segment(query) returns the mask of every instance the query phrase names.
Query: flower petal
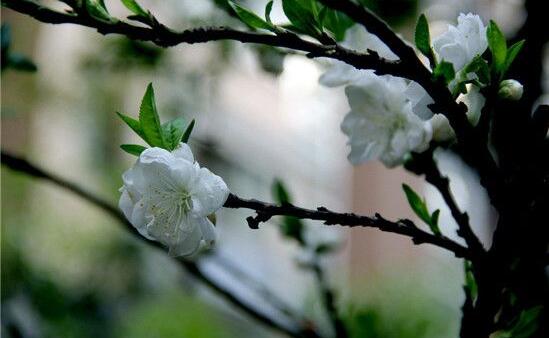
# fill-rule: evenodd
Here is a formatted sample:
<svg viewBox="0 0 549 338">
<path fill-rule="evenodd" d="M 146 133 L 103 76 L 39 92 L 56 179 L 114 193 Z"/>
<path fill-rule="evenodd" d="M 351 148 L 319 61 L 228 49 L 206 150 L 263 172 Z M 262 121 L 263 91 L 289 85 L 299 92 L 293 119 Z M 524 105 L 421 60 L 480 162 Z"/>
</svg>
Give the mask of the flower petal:
<svg viewBox="0 0 549 338">
<path fill-rule="evenodd" d="M 212 173 L 206 168 L 201 168 L 196 182 L 191 189 L 190 193 L 192 197 L 193 207 L 192 206 L 193 212 L 201 216 L 206 216 L 216 211 L 222 207 L 228 196 L 229 192 L 227 185 L 222 178 Z"/>
</svg>

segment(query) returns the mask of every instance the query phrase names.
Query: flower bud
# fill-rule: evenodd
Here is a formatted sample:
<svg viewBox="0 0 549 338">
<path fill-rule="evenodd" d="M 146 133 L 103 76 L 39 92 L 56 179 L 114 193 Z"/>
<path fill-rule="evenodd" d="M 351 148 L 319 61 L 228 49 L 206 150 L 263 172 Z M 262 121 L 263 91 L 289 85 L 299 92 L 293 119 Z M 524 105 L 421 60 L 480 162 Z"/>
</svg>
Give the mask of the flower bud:
<svg viewBox="0 0 549 338">
<path fill-rule="evenodd" d="M 501 98 L 509 100 L 517 101 L 522 97 L 523 93 L 523 85 L 519 82 L 512 79 L 508 79 L 501 82 L 499 88 L 498 94 Z"/>
</svg>

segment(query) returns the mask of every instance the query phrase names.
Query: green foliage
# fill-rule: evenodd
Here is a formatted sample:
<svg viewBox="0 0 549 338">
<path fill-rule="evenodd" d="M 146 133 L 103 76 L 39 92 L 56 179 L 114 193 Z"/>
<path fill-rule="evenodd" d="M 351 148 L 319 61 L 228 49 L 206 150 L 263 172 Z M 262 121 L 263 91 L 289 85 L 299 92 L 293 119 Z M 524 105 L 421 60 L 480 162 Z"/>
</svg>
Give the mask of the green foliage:
<svg viewBox="0 0 549 338">
<path fill-rule="evenodd" d="M 338 11 L 333 10 L 327 7 L 321 9 L 319 16 L 321 25 L 321 26 L 327 30 L 332 33 L 336 41 L 340 41 L 344 40 L 346 31 L 354 25 L 354 21 L 344 14 Z"/>
<path fill-rule="evenodd" d="M 185 130 L 181 139 L 181 142 L 186 143 L 188 143 L 188 141 L 190 137 L 192 132 L 195 125 L 195 120 L 193 119 L 189 124 Z"/>
<path fill-rule="evenodd" d="M 273 0 L 272 0 L 268 2 L 265 7 L 265 17 L 266 21 L 270 24 L 272 24 L 272 22 L 270 16 L 272 10 L 273 4 Z"/>
<path fill-rule="evenodd" d="M 111 22 L 116 21 L 116 19 L 110 16 L 110 15 L 103 1 L 101 0 L 85 0 L 85 8 L 88 14 L 94 18 L 102 21 Z"/>
<path fill-rule="evenodd" d="M 182 139 L 185 132 L 185 118 L 179 117 L 171 121 L 162 124 L 162 130 L 164 137 L 165 142 L 168 149 L 175 149 Z"/>
<path fill-rule="evenodd" d="M 510 67 L 524 46 L 525 40 L 521 40 L 512 45 L 507 51 L 504 67 L 502 71 L 502 77 L 503 77 Z"/>
<path fill-rule="evenodd" d="M 425 200 L 420 197 L 412 188 L 405 184 L 403 184 L 402 187 L 404 191 L 410 206 L 416 215 L 427 224 L 435 235 L 440 235 L 441 233 L 438 224 L 439 214 L 440 212 L 437 208 L 431 215 L 429 212 Z"/>
<path fill-rule="evenodd" d="M 509 329 L 495 333 L 493 338 L 527 338 L 533 336 L 537 330 L 539 325 L 540 317 L 543 307 L 541 306 L 538 306 L 522 311 L 519 316 L 514 322 Z"/>
<path fill-rule="evenodd" d="M 463 72 L 467 74 L 472 72 L 478 76 L 478 81 L 480 82 L 480 86 L 487 85 L 490 83 L 491 79 L 490 71 L 488 63 L 480 56 L 478 54 L 469 64 L 464 67 L 465 71 Z"/>
<path fill-rule="evenodd" d="M 505 37 L 497 25 L 494 21 L 490 21 L 486 34 L 490 51 L 492 56 L 492 72 L 497 78 L 499 82 L 502 79 L 523 47 L 525 41 L 523 40 L 517 42 L 508 48 Z"/>
<path fill-rule="evenodd" d="M 264 29 L 272 31 L 276 31 L 276 27 L 269 22 L 264 20 L 257 15 L 251 11 L 243 7 L 231 0 L 228 1 L 229 4 L 235 12 L 242 22 L 246 24 L 252 28 L 260 29 Z"/>
<path fill-rule="evenodd" d="M 16 70 L 28 72 L 34 72 L 37 70 L 37 66 L 27 57 L 19 53 L 10 52 L 11 38 L 11 34 L 9 25 L 3 24 L 0 29 L 1 41 L 1 70 L 3 71 L 9 68 Z"/>
<path fill-rule="evenodd" d="M 148 12 L 143 9 L 135 0 L 121 0 L 124 6 L 133 13 L 138 16 L 147 17 L 149 16 Z"/>
<path fill-rule="evenodd" d="M 117 112 L 117 114 L 131 129 L 143 139 L 145 140 L 145 136 L 142 130 L 140 122 L 128 116 L 121 113 Z"/>
<path fill-rule="evenodd" d="M 439 81 L 443 81 L 446 85 L 448 84 L 455 78 L 456 74 L 452 63 L 443 60 L 436 65 L 433 71 L 433 75 L 435 79 Z"/>
<path fill-rule="evenodd" d="M 157 147 L 166 148 L 166 143 L 164 139 L 164 134 L 161 127 L 156 105 L 154 91 L 152 84 L 149 84 L 141 103 L 139 115 L 139 121 L 145 138 L 144 139 L 150 146 Z"/>
<path fill-rule="evenodd" d="M 319 36 L 321 33 L 321 28 L 318 19 L 319 10 L 316 1 L 312 0 L 282 0 L 283 11 L 292 24 L 298 31 L 306 33 L 312 36 Z"/>
<path fill-rule="evenodd" d="M 280 225 L 280 231 L 285 237 L 293 239 L 300 243 L 300 245 L 305 245 L 304 236 L 304 226 L 303 222 L 299 219 L 294 217 L 288 216 L 284 216 L 282 221 Z M 277 178 L 273 183 L 272 188 L 272 194 L 275 202 L 282 205 L 291 203 L 291 197 L 283 182 Z"/>
<path fill-rule="evenodd" d="M 507 45 L 506 40 L 503 34 L 497 25 L 494 21 L 490 21 L 486 34 L 487 34 L 488 45 L 492 55 L 492 64 L 495 74 L 501 74 L 504 68 L 507 52 Z"/>
<path fill-rule="evenodd" d="M 130 144 L 123 144 L 119 146 L 121 147 L 120 148 L 128 153 L 133 155 L 138 156 L 145 150 L 148 149 L 145 147 L 140 145 Z"/>
<path fill-rule="evenodd" d="M 472 300 L 476 300 L 478 293 L 478 288 L 475 277 L 474 276 L 472 268 L 472 264 L 470 261 L 464 260 L 465 285 L 465 289 L 467 293 L 471 296 Z"/>
<path fill-rule="evenodd" d="M 416 25 L 414 39 L 415 37 L 415 42 L 416 46 L 423 55 L 427 57 L 431 60 L 433 56 L 431 45 L 431 41 L 428 23 L 426 16 L 423 14 L 421 14 L 418 20 Z"/>
<path fill-rule="evenodd" d="M 181 142 L 187 143 L 195 125 L 195 121 L 193 119 L 186 127 L 184 119 L 180 117 L 165 123 L 161 125 L 156 105 L 153 86 L 149 84 L 141 103 L 139 117 L 139 121 L 121 113 L 117 113 L 120 118 L 138 135 L 148 144 L 153 147 L 159 147 L 171 151 L 175 149 Z M 127 145 L 121 145 L 122 149 L 130 154 L 139 156 L 145 147 L 137 145 Z"/>
</svg>

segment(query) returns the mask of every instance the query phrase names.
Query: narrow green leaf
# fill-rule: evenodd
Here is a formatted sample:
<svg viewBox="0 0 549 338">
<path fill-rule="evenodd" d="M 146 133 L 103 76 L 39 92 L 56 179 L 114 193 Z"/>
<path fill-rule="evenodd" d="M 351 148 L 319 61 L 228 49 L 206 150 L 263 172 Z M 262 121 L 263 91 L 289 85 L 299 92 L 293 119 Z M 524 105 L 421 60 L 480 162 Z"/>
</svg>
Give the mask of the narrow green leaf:
<svg viewBox="0 0 549 338">
<path fill-rule="evenodd" d="M 270 23 L 264 20 L 257 15 L 251 11 L 243 7 L 231 0 L 227 1 L 241 20 L 243 22 L 249 26 L 253 28 L 258 28 L 273 31 L 275 30 L 275 27 Z"/>
<path fill-rule="evenodd" d="M 521 40 L 514 44 L 508 49 L 503 70 L 502 71 L 502 76 L 504 76 L 506 72 L 507 72 L 518 55 L 524 46 L 525 40 Z"/>
<path fill-rule="evenodd" d="M 147 149 L 146 147 L 140 145 L 130 144 L 124 144 L 120 145 L 120 148 L 128 153 L 136 156 L 140 156 L 140 155 L 143 151 Z"/>
<path fill-rule="evenodd" d="M 445 61 L 440 61 L 435 67 L 433 71 L 433 76 L 434 74 L 435 79 L 442 79 L 445 83 L 446 84 L 450 83 L 455 77 L 456 74 L 454 69 L 453 64 Z"/>
<path fill-rule="evenodd" d="M 148 12 L 143 9 L 135 0 L 121 0 L 124 6 L 129 10 L 136 15 L 146 17 L 148 17 Z"/>
<path fill-rule="evenodd" d="M 166 143 L 167 149 L 171 151 L 177 147 L 181 141 L 185 132 L 185 118 L 180 117 L 170 121 L 162 124 L 162 130 L 164 134 L 164 139 Z"/>
<path fill-rule="evenodd" d="M 410 206 L 416 215 L 427 224 L 431 224 L 431 216 L 424 201 L 416 192 L 412 190 L 413 189 L 404 183 L 402 186 L 405 193 Z"/>
<path fill-rule="evenodd" d="M 280 204 L 284 204 L 291 203 L 291 198 L 285 186 L 281 180 L 277 179 L 274 180 L 272 187 L 272 193 L 276 203 Z"/>
<path fill-rule="evenodd" d="M 431 216 L 430 221 L 428 224 L 432 232 L 436 235 L 441 235 L 441 232 L 438 223 L 439 218 L 440 214 L 440 210 L 438 209 L 436 210 L 435 210 Z"/>
<path fill-rule="evenodd" d="M 272 11 L 273 4 L 273 0 L 271 0 L 266 4 L 265 11 L 265 18 L 268 23 L 272 25 L 272 21 L 271 20 L 270 15 Z"/>
<path fill-rule="evenodd" d="M 318 7 L 310 7 L 306 5 L 303 1 L 295 0 L 282 0 L 282 4 L 283 10 L 285 14 L 292 24 L 294 26 L 299 30 L 311 35 L 316 36 L 320 35 L 319 24 L 316 19 L 314 9 Z"/>
<path fill-rule="evenodd" d="M 497 25 L 494 21 L 490 21 L 490 23 L 487 29 L 487 37 L 489 48 L 492 54 L 492 60 L 494 68 L 497 74 L 501 74 L 504 67 L 507 53 L 507 45 L 506 40 L 503 34 Z"/>
<path fill-rule="evenodd" d="M 421 14 L 416 25 L 415 32 L 415 42 L 416 46 L 422 54 L 431 59 L 432 54 L 431 45 L 431 41 L 428 23 L 426 16 L 423 14 Z"/>
<path fill-rule="evenodd" d="M 146 138 L 141 127 L 141 125 L 139 121 L 121 113 L 117 112 L 116 114 L 137 134 L 144 140 L 146 141 Z"/>
<path fill-rule="evenodd" d="M 471 73 L 475 73 L 478 77 L 478 79 L 482 84 L 487 85 L 490 83 L 491 79 L 490 71 L 488 63 L 478 54 L 469 64 L 465 66 L 464 71 L 465 74 Z"/>
<path fill-rule="evenodd" d="M 189 124 L 186 129 L 182 137 L 181 142 L 186 143 L 188 143 L 188 141 L 190 138 L 192 132 L 195 125 L 195 120 L 193 119 Z"/>
<path fill-rule="evenodd" d="M 299 219 L 294 217 L 284 216 L 282 221 L 280 225 L 280 230 L 282 234 L 286 237 L 291 238 L 299 242 L 301 245 L 305 245 L 304 236 L 303 238 L 304 223 Z M 274 199 L 276 203 L 281 204 L 291 203 L 291 197 L 288 191 L 282 181 L 276 178 L 272 186 L 272 194 Z"/>
<path fill-rule="evenodd" d="M 111 22 L 116 19 L 112 17 L 111 17 L 106 8 L 103 1 L 101 0 L 85 0 L 85 7 L 89 15 L 97 19 L 104 21 Z"/>
<path fill-rule="evenodd" d="M 318 20 L 323 28 L 327 30 L 332 33 L 336 41 L 340 41 L 344 40 L 346 31 L 354 25 L 354 21 L 344 14 L 338 11 L 333 10 L 327 7 L 323 7 L 320 11 L 318 16 Z"/>
<path fill-rule="evenodd" d="M 471 262 L 467 260 L 464 260 L 465 283 L 465 288 L 473 300 L 477 298 L 478 292 L 478 288 L 473 272 L 473 267 Z"/>
<path fill-rule="evenodd" d="M 166 148 L 165 144 L 155 101 L 154 90 L 151 82 L 147 87 L 147 89 L 141 103 L 139 117 L 140 124 L 147 143 L 154 147 Z"/>
</svg>

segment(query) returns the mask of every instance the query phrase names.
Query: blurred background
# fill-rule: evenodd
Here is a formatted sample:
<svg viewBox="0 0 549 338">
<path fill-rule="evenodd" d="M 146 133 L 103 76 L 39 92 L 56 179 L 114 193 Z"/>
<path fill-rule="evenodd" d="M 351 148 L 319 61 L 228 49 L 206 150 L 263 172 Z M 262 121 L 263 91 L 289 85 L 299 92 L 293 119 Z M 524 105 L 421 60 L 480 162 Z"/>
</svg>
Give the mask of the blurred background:
<svg viewBox="0 0 549 338">
<path fill-rule="evenodd" d="M 197 122 L 190 144 L 199 162 L 224 178 L 234 194 L 272 201 L 271 184 L 276 177 L 286 182 L 296 204 L 311 208 L 325 206 L 336 211 L 379 212 L 390 219 L 413 217 L 400 186 L 405 182 L 426 196 L 430 209 L 441 208 L 442 231 L 457 240 L 455 226 L 436 191 L 402 169 L 386 170 L 379 162 L 353 167 L 346 160 L 348 149 L 338 126 L 348 109 L 342 89 L 321 88 L 317 80 L 328 64 L 298 55 L 285 55 L 271 48 L 227 42 L 179 46 L 165 50 L 117 36 L 102 36 L 90 29 L 69 25 L 47 25 L 2 8 L 2 23 L 11 26 L 11 50 L 27 55 L 39 67 L 36 73 L 2 71 L 2 149 L 18 154 L 116 205 L 122 173 L 135 159 L 118 148 L 120 143 L 140 143 L 115 115 L 116 110 L 135 117 L 147 83 L 153 82 L 161 117 L 166 120 L 180 115 Z M 59 188 L 1 168 L 2 223 L 1 269 L 2 337 L 277 337 L 282 336 L 249 318 L 182 271 L 166 254 L 129 235 L 117 222 L 88 203 Z M 430 246 L 415 246 L 407 239 L 370 229 L 331 229 L 309 222 L 310 233 L 341 242 L 337 251 L 321 260 L 336 294 L 337 304 L 354 337 L 456 337 L 459 327 L 464 265 L 448 253 Z M 244 222 L 250 211 L 222 210 L 218 215 L 219 244 L 214 251 L 198 259 L 201 267 L 240 296 L 281 321 L 285 320 L 248 287 L 249 278 L 264 284 L 292 307 L 317 321 L 319 332 L 331 332 L 312 273 L 298 265 L 303 250 L 280 234 L 277 219 L 253 231 Z M 427 13 L 433 37 L 441 34 L 460 12 L 476 12 L 486 21 L 493 18 L 510 38 L 523 29 L 527 13 L 522 0 L 487 0 L 471 1 L 363 0 L 410 41 L 418 13 Z M 206 25 L 241 27 L 239 21 L 229 15 L 223 1 L 207 0 L 139 1 L 153 12 L 160 21 L 177 30 Z M 450 178 L 460 206 L 469 211 L 473 227 L 485 243 L 489 244 L 494 215 L 474 173 L 449 153 L 437 153 L 443 170 Z M 105 1 L 113 16 L 124 17 L 128 13 L 117 0 Z M 261 14 L 267 0 L 241 1 Z M 284 22 L 280 1 L 275 1 L 273 21 Z"/>
</svg>

